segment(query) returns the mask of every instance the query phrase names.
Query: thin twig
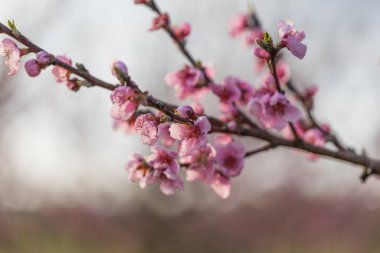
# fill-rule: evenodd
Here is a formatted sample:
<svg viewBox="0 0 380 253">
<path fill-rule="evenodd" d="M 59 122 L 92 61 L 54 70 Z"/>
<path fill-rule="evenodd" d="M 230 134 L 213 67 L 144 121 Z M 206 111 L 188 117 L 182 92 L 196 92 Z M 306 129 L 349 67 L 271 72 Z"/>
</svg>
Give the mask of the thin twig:
<svg viewBox="0 0 380 253">
<path fill-rule="evenodd" d="M 277 147 L 278 146 L 271 143 L 269 143 L 259 148 L 249 151 L 246 152 L 245 155 L 246 158 L 254 155 L 268 150 L 273 149 Z"/>
</svg>

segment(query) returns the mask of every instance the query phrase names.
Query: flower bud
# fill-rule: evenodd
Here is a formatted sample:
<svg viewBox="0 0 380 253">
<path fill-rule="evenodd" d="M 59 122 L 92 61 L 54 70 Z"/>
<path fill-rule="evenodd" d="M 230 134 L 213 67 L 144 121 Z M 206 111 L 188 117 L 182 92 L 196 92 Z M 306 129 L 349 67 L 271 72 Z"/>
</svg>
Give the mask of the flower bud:
<svg viewBox="0 0 380 253">
<path fill-rule="evenodd" d="M 71 79 L 67 81 L 66 84 L 67 88 L 73 91 L 78 91 L 80 88 L 80 86 L 78 82 L 78 79 Z"/>
<path fill-rule="evenodd" d="M 36 54 L 37 61 L 41 68 L 44 68 L 52 64 L 53 60 L 51 55 L 46 52 L 42 51 L 41 51 Z"/>
<path fill-rule="evenodd" d="M 182 117 L 187 119 L 192 118 L 195 114 L 195 113 L 191 106 L 186 105 L 184 106 L 179 106 L 176 110 L 178 114 Z"/>
<path fill-rule="evenodd" d="M 38 76 L 40 74 L 41 70 L 41 68 L 38 63 L 35 59 L 31 59 L 27 61 L 26 61 L 24 66 L 26 71 L 29 76 L 34 77 Z"/>
<path fill-rule="evenodd" d="M 114 60 L 111 65 L 111 70 L 113 75 L 122 83 L 126 82 L 125 81 L 128 77 L 128 69 L 124 62 L 118 60 Z"/>
</svg>

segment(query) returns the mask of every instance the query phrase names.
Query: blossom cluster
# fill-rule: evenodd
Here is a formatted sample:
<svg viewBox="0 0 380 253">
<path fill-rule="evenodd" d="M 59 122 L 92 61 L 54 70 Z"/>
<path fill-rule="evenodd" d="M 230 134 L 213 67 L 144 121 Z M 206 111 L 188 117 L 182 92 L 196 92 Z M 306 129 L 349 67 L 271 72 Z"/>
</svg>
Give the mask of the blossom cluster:
<svg viewBox="0 0 380 253">
<path fill-rule="evenodd" d="M 329 132 L 329 128 L 326 124 L 321 127 L 307 123 L 297 105 L 300 99 L 286 96 L 285 91 L 290 80 L 290 71 L 288 65 L 278 57 L 280 50 L 286 48 L 297 58 L 302 59 L 306 52 L 306 46 L 302 43 L 306 33 L 295 29 L 291 21 L 280 21 L 278 25 L 280 41 L 275 45 L 257 24 L 254 13 L 238 15 L 231 19 L 229 26 L 231 37 L 241 36 L 245 44 L 254 47 L 254 54 L 258 60 L 256 69 L 262 71 L 255 87 L 247 81 L 235 76 L 228 76 L 220 82 L 214 80 L 216 71 L 210 66 L 204 66 L 200 62 L 184 65 L 178 70 L 169 72 L 164 79 L 167 84 L 175 90 L 177 96 L 180 100 L 191 99 L 192 103 L 163 109 L 159 106 L 153 106 L 148 102 L 148 93 L 141 91 L 131 77 L 127 67 L 122 61 L 116 60 L 111 63 L 111 73 L 120 82 L 113 90 L 110 97 L 112 105 L 110 114 L 113 120 L 115 128 L 122 129 L 127 133 L 136 132 L 141 138 L 141 143 L 150 148 L 150 154 L 146 156 L 134 154 L 125 166 L 131 181 L 137 183 L 142 188 L 156 183 L 164 194 L 171 194 L 184 188 L 184 177 L 188 181 L 198 180 L 208 185 L 224 199 L 230 195 L 232 178 L 239 176 L 242 172 L 247 154 L 246 149 L 242 142 L 231 134 L 223 133 L 214 134 L 212 118 L 206 115 L 201 101 L 205 94 L 212 94 L 217 98 L 220 112 L 216 119 L 224 125 L 218 126 L 229 131 L 255 126 L 266 131 L 273 131 L 287 139 L 298 139 L 322 148 L 327 143 L 326 136 Z M 33 58 L 27 60 L 24 65 L 27 74 L 32 77 L 36 77 L 46 68 L 53 64 L 52 73 L 58 83 L 65 83 L 70 90 L 77 91 L 81 86 L 81 82 L 72 72 L 72 61 L 68 56 L 62 55 L 55 56 L 39 50 Z M 172 25 L 169 14 L 158 12 L 149 30 L 154 31 L 162 29 L 166 30 L 177 44 L 185 52 L 185 41 L 191 32 L 191 25 L 186 22 L 181 25 Z M 9 75 L 16 75 L 22 57 L 31 52 L 28 48 L 19 48 L 13 40 L 5 38 L 0 45 L 0 54 L 5 57 L 5 63 L 10 69 Z M 306 107 L 311 108 L 317 90 L 314 86 L 307 88 L 301 99 Z M 151 0 L 135 0 L 136 4 L 152 5 Z M 310 160 L 317 160 L 317 156 L 313 154 L 306 154 Z M 266 63 L 270 68 L 264 69 Z"/>
<path fill-rule="evenodd" d="M 179 99 L 192 99 L 199 102 L 190 105 L 180 106 L 175 109 L 175 113 L 188 122 L 178 122 L 167 120 L 161 112 L 148 112 L 141 115 L 134 100 L 137 96 L 131 96 L 133 90 L 129 87 L 123 86 L 116 89 L 111 96 L 113 104 L 111 116 L 121 125 L 124 120 L 125 129 L 135 131 L 141 136 L 141 142 L 151 148 L 152 154 L 145 157 L 135 154 L 127 164 L 126 168 L 133 182 L 138 182 L 143 189 L 147 184 L 158 183 L 162 192 L 166 194 L 171 194 L 176 190 L 183 188 L 183 181 L 180 175 L 179 167 L 183 167 L 188 181 L 199 180 L 210 186 L 222 197 L 228 197 L 230 193 L 230 179 L 239 175 L 244 167 L 245 147 L 240 141 L 227 134 L 210 137 L 211 125 L 200 102 L 204 94 L 210 92 L 219 98 L 220 113 L 219 118 L 228 129 L 235 129 L 240 123 L 238 107 L 245 108 L 260 125 L 264 128 L 277 130 L 287 138 L 293 138 L 291 132 L 287 132 L 290 123 L 297 125 L 298 134 L 307 142 L 321 146 L 325 145 L 324 134 L 320 134 L 317 129 L 302 129 L 299 124 L 302 114 L 298 107 L 290 102 L 284 94 L 276 89 L 275 78 L 268 70 L 261 79 L 259 88 L 255 88 L 249 83 L 237 77 L 227 76 L 222 83 L 213 82 L 214 70 L 210 67 L 184 65 L 181 69 L 168 73 L 165 78 L 166 83 L 175 90 Z M 249 15 L 241 15 L 234 19 L 230 27 L 230 32 L 233 37 L 244 34 L 247 45 L 256 43 L 256 39 L 263 39 L 263 33 L 260 28 L 250 26 Z M 154 18 L 151 30 L 170 29 L 180 42 L 188 34 L 175 26 L 170 28 L 170 18 L 166 12 Z M 285 87 L 290 78 L 289 67 L 282 61 L 277 63 L 276 75 L 281 85 Z M 298 34 L 298 32 L 289 28 L 289 32 L 285 35 L 284 29 L 280 28 L 283 37 L 289 38 L 291 34 Z M 120 117 L 120 108 L 132 108 L 128 113 L 123 113 L 127 118 Z M 267 61 L 269 53 L 262 49 L 263 57 Z M 188 31 L 190 26 L 184 24 L 184 30 Z M 119 97 L 122 92 L 123 98 L 116 101 L 115 97 Z M 118 113 L 114 114 L 114 108 L 118 108 Z M 281 48 L 287 46 L 281 41 Z"/>
<path fill-rule="evenodd" d="M 162 192 L 166 194 L 172 194 L 177 189 L 183 189 L 183 181 L 179 175 L 180 167 L 184 167 L 189 181 L 197 179 L 209 185 L 222 197 L 228 197 L 230 192 L 230 178 L 239 175 L 243 167 L 245 151 L 243 146 L 229 136 L 219 136 L 212 144 L 208 139 L 208 134 L 211 129 L 211 125 L 207 117 L 201 114 L 204 110 L 197 105 L 193 107 L 187 105 L 176 108 L 176 114 L 189 122 L 177 122 L 165 121 L 165 116 L 159 111 L 155 112 L 139 113 L 139 105 L 135 99 L 139 95 L 130 96 L 136 91 L 132 88 L 127 86 L 120 86 L 111 93 L 112 108 L 111 113 L 112 118 L 120 124 L 124 123 L 141 136 L 141 142 L 150 147 L 152 154 L 146 157 L 135 153 L 126 165 L 131 181 L 138 182 L 141 188 L 153 183 L 158 183 Z"/>
<path fill-rule="evenodd" d="M 35 77 L 39 75 L 41 71 L 45 69 L 51 65 L 55 65 L 52 69 L 52 73 L 54 76 L 56 81 L 60 83 L 65 83 L 67 87 L 71 90 L 75 91 L 79 90 L 80 86 L 77 78 L 71 78 L 71 72 L 65 68 L 57 65 L 57 62 L 60 62 L 70 66 L 72 65 L 72 60 L 68 57 L 64 55 L 59 55 L 55 57 L 51 55 L 44 51 L 40 51 L 36 53 L 36 58 L 30 59 L 25 62 L 24 67 L 27 74 L 31 77 Z M 21 57 L 23 57 L 30 53 L 28 48 L 19 48 L 17 44 L 13 40 L 6 38 L 2 40 L 0 47 L 0 53 L 5 59 L 5 63 L 10 69 L 8 75 L 14 75 L 18 72 L 21 60 Z"/>
</svg>

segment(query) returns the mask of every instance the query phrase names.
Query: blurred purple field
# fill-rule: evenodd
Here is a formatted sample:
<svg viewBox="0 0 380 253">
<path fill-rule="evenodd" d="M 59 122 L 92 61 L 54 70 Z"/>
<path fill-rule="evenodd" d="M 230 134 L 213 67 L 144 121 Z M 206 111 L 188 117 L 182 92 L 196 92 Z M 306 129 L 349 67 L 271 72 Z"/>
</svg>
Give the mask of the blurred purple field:
<svg viewBox="0 0 380 253">
<path fill-rule="evenodd" d="M 338 199 L 318 199 L 308 200 L 298 194 L 296 190 L 285 189 L 267 195 L 271 202 L 262 206 L 242 204 L 235 208 L 226 211 L 222 206 L 216 206 L 202 211 L 190 209 L 174 215 L 169 215 L 152 210 L 149 206 L 137 201 L 133 203 L 134 211 L 127 211 L 112 215 L 98 213 L 83 206 L 67 207 L 49 207 L 33 212 L 24 211 L 12 212 L 2 211 L 0 221 L 0 251 L 10 253 L 84 252 L 194 252 L 319 252 L 343 252 L 347 253 L 356 252 L 379 253 L 380 221 L 378 214 L 380 209 L 363 208 L 363 200 L 354 198 Z"/>
</svg>

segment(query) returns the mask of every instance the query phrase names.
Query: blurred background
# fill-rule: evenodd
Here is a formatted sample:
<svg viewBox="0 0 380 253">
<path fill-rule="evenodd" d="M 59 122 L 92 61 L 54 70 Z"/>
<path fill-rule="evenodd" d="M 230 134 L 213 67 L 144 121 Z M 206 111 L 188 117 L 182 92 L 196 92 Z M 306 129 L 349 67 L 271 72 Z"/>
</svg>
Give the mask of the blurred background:
<svg viewBox="0 0 380 253">
<path fill-rule="evenodd" d="M 123 166 L 133 152 L 147 153 L 136 135 L 126 136 L 123 132 L 113 130 L 109 112 L 111 105 L 108 91 L 99 88 L 83 89 L 76 93 L 69 91 L 64 85 L 56 83 L 50 71 L 45 71 L 37 78 L 29 78 L 23 69 L 14 77 L 7 77 L 7 70 L 1 58 L 0 71 L 0 252 L 12 253 L 77 252 L 248 252 L 380 252 L 380 181 L 372 177 L 365 185 L 359 181 L 360 169 L 349 164 L 323 159 L 315 163 L 308 162 L 303 154 L 281 149 L 257 155 L 248 161 L 241 176 L 233 180 L 232 194 L 228 200 L 221 200 L 212 190 L 200 183 L 187 183 L 184 191 L 168 197 L 163 195 L 154 187 L 142 190 L 130 182 Z M 380 48 L 379 17 L 380 2 L 376 0 L 359 1 L 253 0 L 156 0 L 162 9 L 169 12 L 174 23 L 190 22 L 193 30 L 188 42 L 189 49 L 206 63 L 213 63 L 217 72 L 216 80 L 221 80 L 228 75 L 237 75 L 253 83 L 257 80 L 251 49 L 244 47 L 239 39 L 232 40 L 228 34 L 227 20 L 236 13 L 247 11 L 248 4 L 254 4 L 265 29 L 273 35 L 277 35 L 276 22 L 281 19 L 293 19 L 297 28 L 305 30 L 308 49 L 305 59 L 300 61 L 289 55 L 285 56 L 291 66 L 292 77 L 301 88 L 314 83 L 321 87 L 316 99 L 316 115 L 321 121 L 330 123 L 344 141 L 359 151 L 365 146 L 370 155 L 380 158 L 380 119 L 379 114 Z M 132 0 L 88 1 L 81 0 L 71 1 L 45 0 L 36 1 L 14 0 L 0 0 L 0 21 L 5 24 L 8 19 L 14 19 L 19 30 L 37 44 L 54 54 L 67 54 L 76 62 L 84 63 L 91 73 L 107 81 L 115 82 L 109 70 L 110 63 L 116 58 L 126 62 L 134 79 L 140 86 L 162 99 L 176 101 L 174 94 L 163 82 L 166 73 L 180 68 L 186 61 L 164 32 L 147 32 L 154 15 L 146 8 L 134 5 Z M 206 107 L 208 113 L 218 112 L 216 108 Z M 253 146 L 260 143 L 254 140 L 245 144 Z"/>
</svg>

